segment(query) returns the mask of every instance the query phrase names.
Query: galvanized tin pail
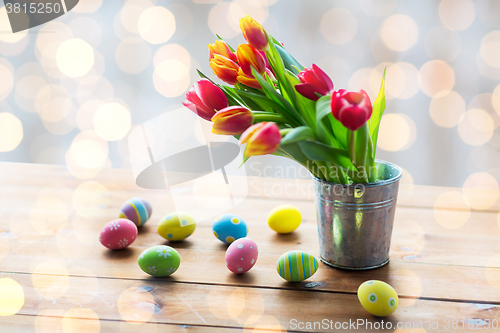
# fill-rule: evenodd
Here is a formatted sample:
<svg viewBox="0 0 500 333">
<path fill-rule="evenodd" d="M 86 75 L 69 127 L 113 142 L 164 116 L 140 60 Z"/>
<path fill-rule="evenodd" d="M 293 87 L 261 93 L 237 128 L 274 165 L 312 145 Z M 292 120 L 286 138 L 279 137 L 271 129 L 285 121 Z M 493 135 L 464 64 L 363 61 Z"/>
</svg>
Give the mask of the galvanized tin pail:
<svg viewBox="0 0 500 333">
<path fill-rule="evenodd" d="M 317 217 L 321 260 L 326 264 L 338 268 L 356 270 L 363 270 L 376 268 L 385 265 L 389 260 L 389 252 L 399 183 L 402 173 L 401 169 L 395 165 L 384 161 L 376 161 L 379 182 L 373 183 L 364 183 L 346 185 L 328 182 L 315 178 L 313 179 Z"/>
</svg>

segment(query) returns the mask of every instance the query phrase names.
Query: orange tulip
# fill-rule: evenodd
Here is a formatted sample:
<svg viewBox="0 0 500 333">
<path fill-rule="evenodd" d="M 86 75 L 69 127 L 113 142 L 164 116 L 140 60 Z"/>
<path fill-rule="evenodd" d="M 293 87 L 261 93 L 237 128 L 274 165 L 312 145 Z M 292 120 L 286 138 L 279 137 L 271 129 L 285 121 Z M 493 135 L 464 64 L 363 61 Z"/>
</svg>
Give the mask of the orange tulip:
<svg viewBox="0 0 500 333">
<path fill-rule="evenodd" d="M 266 64 L 264 56 L 256 49 L 250 45 L 246 44 L 240 44 L 236 52 L 237 61 L 240 66 L 243 73 L 248 77 L 253 78 L 251 67 L 255 68 L 256 71 L 262 75 L 265 73 L 266 68 Z"/>
<path fill-rule="evenodd" d="M 246 143 L 247 145 L 244 152 L 244 158 L 261 155 L 271 154 L 277 151 L 280 145 L 281 137 L 278 126 L 272 122 L 260 122 L 249 127 L 240 137 L 240 143 L 242 144 Z"/>
<path fill-rule="evenodd" d="M 258 50 L 265 51 L 269 48 L 269 44 L 266 33 L 262 26 L 256 21 L 252 18 L 247 15 L 239 20 L 240 24 L 240 29 L 242 30 L 244 38 L 246 39 L 249 44 Z"/>
<path fill-rule="evenodd" d="M 213 126 L 212 131 L 214 134 L 227 135 L 238 135 L 242 133 L 251 126 L 255 117 L 252 112 L 248 109 L 244 107 L 240 106 L 232 106 L 221 110 L 216 113 L 212 118 Z"/>
<path fill-rule="evenodd" d="M 218 54 L 214 54 L 214 57 L 210 61 L 210 66 L 213 72 L 218 78 L 227 83 L 233 85 L 238 83 L 238 72 L 240 67 L 237 63 L 226 57 Z"/>
<path fill-rule="evenodd" d="M 216 54 L 223 56 L 235 62 L 237 61 L 235 55 L 224 41 L 218 40 L 213 43 L 215 44 L 210 44 L 208 45 L 209 51 L 209 62 L 213 59 Z"/>
</svg>

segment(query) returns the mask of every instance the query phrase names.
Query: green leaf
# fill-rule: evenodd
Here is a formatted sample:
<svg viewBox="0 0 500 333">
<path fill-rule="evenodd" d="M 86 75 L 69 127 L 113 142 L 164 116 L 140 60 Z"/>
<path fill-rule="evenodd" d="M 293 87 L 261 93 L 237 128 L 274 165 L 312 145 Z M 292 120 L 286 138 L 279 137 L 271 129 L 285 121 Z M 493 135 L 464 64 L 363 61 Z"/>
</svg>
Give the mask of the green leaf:
<svg viewBox="0 0 500 333">
<path fill-rule="evenodd" d="M 378 95 L 373 105 L 372 115 L 369 120 L 369 124 L 371 137 L 373 144 L 373 154 L 372 156 L 374 160 L 376 151 L 378 134 L 380 123 L 383 113 L 386 107 L 385 94 L 385 79 L 386 69 L 385 67 L 382 79 L 380 90 Z"/>
<path fill-rule="evenodd" d="M 291 55 L 278 43 L 274 43 L 276 49 L 279 53 L 282 59 L 283 59 L 284 67 L 292 72 L 295 72 L 293 73 L 298 74 L 305 68 Z"/>
<path fill-rule="evenodd" d="M 268 34 L 267 36 L 269 44 L 269 48 L 266 52 L 266 55 L 276 77 L 278 82 L 278 86 L 282 95 L 296 108 L 297 108 L 295 97 L 294 90 L 285 75 L 285 69 L 282 57 L 281 56 L 271 38 Z"/>
<path fill-rule="evenodd" d="M 281 145 L 285 145 L 296 142 L 310 139 L 315 141 L 316 137 L 314 132 L 310 127 L 306 126 L 301 126 L 299 127 L 293 128 L 292 130 L 285 135 L 281 141 Z"/>
<path fill-rule="evenodd" d="M 269 84 L 252 66 L 252 73 L 259 83 L 267 96 L 271 99 L 278 103 L 282 105 L 284 111 L 283 115 L 291 121 L 292 125 L 296 125 L 300 124 L 302 125 L 306 125 L 304 121 L 300 116 L 297 110 L 280 94 L 272 87 Z"/>
<path fill-rule="evenodd" d="M 243 106 L 247 107 L 246 103 L 242 102 L 238 95 L 236 94 L 235 93 L 232 88 L 226 86 L 218 85 L 223 91 L 228 99 L 230 105 L 232 106 L 236 105 Z"/>
<path fill-rule="evenodd" d="M 218 86 L 218 85 L 203 73 L 198 69 L 197 68 L 197 72 L 201 78 L 203 78 L 207 79 L 214 84 Z"/>
<path fill-rule="evenodd" d="M 331 97 L 330 95 L 326 95 L 317 100 L 316 105 L 316 116 L 317 122 L 321 121 L 324 117 L 331 113 L 331 105 L 330 107 L 331 101 Z"/>
<path fill-rule="evenodd" d="M 267 111 L 275 112 L 286 116 L 287 112 L 285 108 L 280 104 L 274 100 L 269 98 L 265 95 L 255 94 L 253 93 L 240 90 L 235 90 L 235 92 L 239 95 L 243 97 L 248 98 L 253 100 L 262 106 Z"/>
<path fill-rule="evenodd" d="M 334 148 L 319 142 L 315 141 L 301 141 L 297 143 L 301 148 L 305 156 L 310 159 L 316 161 L 321 161 L 330 162 L 336 165 L 345 169 L 349 169 L 354 170 L 354 167 L 351 162 L 349 158 L 348 152 L 346 149 L 342 149 Z"/>
</svg>

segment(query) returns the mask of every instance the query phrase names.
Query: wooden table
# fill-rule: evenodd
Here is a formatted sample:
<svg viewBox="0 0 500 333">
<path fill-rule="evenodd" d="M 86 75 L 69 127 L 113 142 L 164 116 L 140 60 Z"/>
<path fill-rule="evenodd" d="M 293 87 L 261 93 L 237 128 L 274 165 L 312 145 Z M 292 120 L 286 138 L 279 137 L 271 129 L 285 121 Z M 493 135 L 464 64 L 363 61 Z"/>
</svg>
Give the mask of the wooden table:
<svg viewBox="0 0 500 333">
<path fill-rule="evenodd" d="M 470 331 L 469 327 L 486 329 L 487 325 L 500 327 L 500 231 L 498 219 L 499 201 L 488 208 L 476 211 L 461 203 L 461 189 L 401 185 L 391 250 L 391 262 L 380 269 L 362 272 L 336 270 L 321 264 L 317 273 L 304 283 L 287 283 L 276 274 L 275 264 L 280 255 L 289 250 L 298 249 L 319 256 L 314 207 L 308 181 L 258 178 L 251 180 L 250 194 L 243 203 L 231 210 L 246 220 L 250 228 L 249 236 L 258 243 L 260 252 L 256 266 L 245 275 L 234 275 L 227 270 L 224 262 L 225 246 L 213 237 L 210 221 L 199 221 L 195 232 L 187 241 L 169 244 L 156 233 L 156 225 L 160 218 L 174 209 L 168 191 L 139 189 L 129 170 L 104 169 L 92 179 L 76 179 L 63 166 L 1 163 L 0 179 L 0 287 L 12 284 L 22 286 L 23 294 L 13 293 L 12 299 L 0 298 L 0 315 L 18 311 L 14 315 L 0 316 L 0 332 L 237 332 L 243 328 L 258 331 L 344 331 L 349 321 L 363 324 L 357 328 L 360 332 L 381 331 L 377 325 L 392 325 L 390 332 Z M 103 225 L 116 217 L 121 204 L 133 195 L 149 198 L 153 205 L 153 219 L 140 229 L 139 236 L 132 246 L 122 251 L 107 250 L 98 242 L 98 234 Z M 400 306 L 394 314 L 382 319 L 371 316 L 359 304 L 356 293 L 359 284 L 370 279 L 379 279 L 390 283 L 400 295 Z M 142 272 L 137 264 L 138 255 L 149 246 L 167 243 L 177 249 L 182 259 L 180 269 L 171 277 L 153 278 Z M 279 236 L 267 227 L 266 216 L 273 207 L 284 203 L 295 204 L 303 213 L 303 223 L 295 233 Z M 264 189 L 291 183 L 297 191 L 277 196 Z M 480 207 L 486 198 L 480 192 L 467 195 L 471 207 Z M 420 331 L 396 330 L 398 324 L 403 326 L 422 325 Z M 307 327 L 315 322 L 328 325 L 328 329 Z M 16 301 L 24 304 L 19 310 L 13 308 Z"/>
</svg>

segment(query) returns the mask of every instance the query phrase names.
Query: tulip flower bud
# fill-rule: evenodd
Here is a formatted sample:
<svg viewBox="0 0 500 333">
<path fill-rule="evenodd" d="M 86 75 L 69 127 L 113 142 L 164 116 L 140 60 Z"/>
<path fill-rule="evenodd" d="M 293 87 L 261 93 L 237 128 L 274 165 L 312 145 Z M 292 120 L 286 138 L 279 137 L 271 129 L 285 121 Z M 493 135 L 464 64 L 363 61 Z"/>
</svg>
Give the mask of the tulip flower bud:
<svg viewBox="0 0 500 333">
<path fill-rule="evenodd" d="M 210 61 L 210 66 L 213 72 L 218 78 L 227 83 L 233 85 L 238 83 L 238 72 L 240 68 L 238 64 L 228 58 L 218 54 L 214 54 L 214 57 Z"/>
<path fill-rule="evenodd" d="M 251 126 L 254 120 L 254 116 L 252 112 L 248 109 L 244 107 L 240 106 L 232 106 L 221 110 L 216 113 L 212 118 L 213 126 L 212 131 L 214 134 L 227 135 L 238 135 L 242 133 Z"/>
<path fill-rule="evenodd" d="M 247 15 L 239 20 L 240 24 L 240 28 L 242 31 L 244 37 L 249 44 L 258 50 L 265 51 L 269 48 L 269 44 L 266 33 L 262 26 L 256 21 L 252 18 Z"/>
<path fill-rule="evenodd" d="M 277 151 L 280 145 L 281 137 L 278 126 L 272 122 L 261 122 L 251 126 L 241 135 L 240 140 L 241 144 L 247 143 L 244 153 L 244 158 L 261 155 L 271 154 Z"/>
<path fill-rule="evenodd" d="M 210 121 L 216 111 L 226 108 L 228 105 L 228 100 L 222 90 L 207 79 L 201 79 L 190 88 L 186 94 L 186 100 L 182 104 L 204 119 Z"/>
<path fill-rule="evenodd" d="M 208 45 L 209 51 L 209 61 L 211 61 L 214 57 L 217 54 L 229 59 L 235 62 L 237 61 L 235 55 L 224 41 L 218 40 L 213 43 L 215 44 L 210 44 Z"/>
<path fill-rule="evenodd" d="M 312 68 L 307 68 L 302 71 L 298 76 L 302 83 L 295 86 L 295 90 L 305 97 L 314 101 L 318 100 L 320 96 L 316 94 L 323 96 L 333 91 L 334 86 L 332 81 L 324 71 L 314 64 L 313 63 Z"/>
<path fill-rule="evenodd" d="M 372 112 L 372 105 L 369 97 L 364 90 L 360 90 L 360 92 L 349 92 L 341 88 L 340 90 L 332 94 L 331 108 L 333 116 L 343 124 L 348 129 L 354 131 L 356 130 L 366 123 L 371 116 Z"/>
<path fill-rule="evenodd" d="M 240 44 L 236 52 L 237 61 L 240 66 L 243 73 L 248 77 L 253 78 L 251 67 L 254 67 L 256 71 L 262 75 L 266 72 L 266 64 L 265 59 L 259 51 L 253 47 L 247 44 Z"/>
</svg>

